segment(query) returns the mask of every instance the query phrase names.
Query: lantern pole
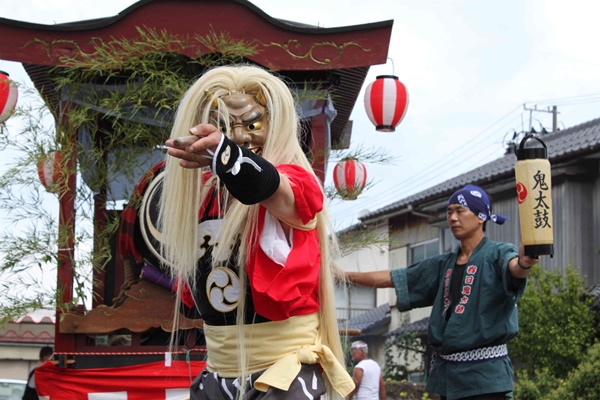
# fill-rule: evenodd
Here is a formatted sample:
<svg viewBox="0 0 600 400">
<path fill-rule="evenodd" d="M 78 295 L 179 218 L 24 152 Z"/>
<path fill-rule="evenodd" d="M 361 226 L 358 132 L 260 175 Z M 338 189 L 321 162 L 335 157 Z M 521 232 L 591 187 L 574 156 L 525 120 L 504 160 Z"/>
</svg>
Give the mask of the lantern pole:
<svg viewBox="0 0 600 400">
<path fill-rule="evenodd" d="M 544 110 L 545 109 L 538 109 L 536 104 L 533 108 L 528 108 L 525 103 L 523 106 L 525 111 L 530 111 L 530 124 L 531 126 L 532 113 L 535 112 L 542 112 L 551 113 L 552 115 L 552 132 L 555 132 L 558 128 L 558 115 L 559 113 L 556 105 L 555 105 Z"/>
</svg>

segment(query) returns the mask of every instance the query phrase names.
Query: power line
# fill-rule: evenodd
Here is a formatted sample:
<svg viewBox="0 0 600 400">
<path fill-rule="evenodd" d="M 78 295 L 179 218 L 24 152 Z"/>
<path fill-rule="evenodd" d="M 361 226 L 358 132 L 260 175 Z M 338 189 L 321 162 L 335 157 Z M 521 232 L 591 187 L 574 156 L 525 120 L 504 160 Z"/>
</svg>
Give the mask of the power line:
<svg viewBox="0 0 600 400">
<path fill-rule="evenodd" d="M 439 176 L 439 170 L 445 170 L 447 171 L 458 168 L 456 167 L 472 160 L 468 157 L 457 157 L 456 153 L 449 153 L 444 156 L 428 167 L 420 172 L 400 182 L 396 185 L 397 189 L 389 191 L 386 195 L 377 197 L 377 204 L 381 204 L 392 199 L 398 200 L 398 194 L 403 193 L 408 196 L 412 190 L 416 190 L 422 183 L 434 174 Z M 473 149 L 477 150 L 476 154 L 480 156 L 483 155 L 482 160 L 486 162 L 490 156 L 496 153 L 499 149 L 488 144 L 483 147 L 486 141 L 495 134 L 514 122 L 520 115 L 514 116 L 499 127 L 494 130 L 491 135 L 485 135 L 486 132 L 490 130 L 503 121 L 521 107 L 517 106 L 490 126 L 478 134 L 479 140 L 469 141 L 467 146 L 460 147 L 467 152 Z M 343 219 L 349 217 L 364 208 L 363 204 L 344 210 L 340 215 Z M 486 149 L 482 152 L 480 149 L 482 148 Z"/>
<path fill-rule="evenodd" d="M 398 189 L 393 189 L 384 195 L 377 198 L 377 203 L 379 204 L 397 200 L 401 197 L 412 194 L 421 186 L 423 186 L 423 182 L 429 182 L 441 180 L 444 174 L 440 174 L 440 171 L 448 171 L 455 170 L 461 166 L 472 161 L 472 157 L 458 157 L 453 153 L 441 158 L 435 163 L 418 173 L 406 179 L 400 181 L 395 185 Z M 482 140 L 476 142 L 470 147 L 478 150 L 475 152 L 469 152 L 468 155 L 473 154 L 479 158 L 478 164 L 482 164 L 488 161 L 491 156 L 497 157 L 498 148 L 490 145 L 481 146 Z M 359 206 L 344 211 L 344 216 L 348 216 L 348 213 L 353 213 L 358 208 L 364 208 Z M 459 169 L 464 170 L 464 168 Z"/>
<path fill-rule="evenodd" d="M 589 94 L 572 96 L 560 98 L 552 99 L 547 99 L 531 101 L 526 101 L 525 104 L 531 103 L 540 104 L 550 104 L 554 105 L 561 102 L 568 102 L 581 100 L 582 102 L 581 104 L 592 102 L 600 101 L 600 93 L 591 93 Z M 587 98 L 593 98 L 591 99 L 585 99 Z M 573 104 L 578 104 L 577 102 Z"/>
<path fill-rule="evenodd" d="M 449 153 L 418 173 L 395 184 L 395 188 L 388 191 L 383 195 L 377 197 L 371 205 L 377 209 L 414 193 L 422 186 L 422 182 L 429 180 L 428 185 L 434 185 L 441 182 L 432 183 L 436 176 L 440 176 L 440 182 L 444 174 L 439 175 L 439 170 L 448 171 L 456 169 L 467 161 L 472 161 L 470 150 L 476 150 L 476 154 L 479 158 L 479 162 L 470 169 L 472 169 L 498 158 L 490 158 L 500 149 L 487 144 L 487 153 L 482 154 L 481 148 L 488 139 L 519 119 L 521 123 L 521 131 L 524 131 L 524 112 L 512 117 L 505 123 L 493 131 L 491 135 L 485 136 L 486 132 L 494 128 L 521 107 L 517 106 L 477 135 L 480 139 L 475 141 L 470 141 L 468 146 L 461 147 L 462 157 L 457 157 L 455 153 Z M 549 104 L 553 106 L 568 106 L 600 102 L 600 93 L 592 93 L 588 94 L 560 98 L 531 101 L 522 104 L 525 109 L 527 104 Z M 336 218 L 344 219 L 355 215 L 366 207 L 363 201 L 360 205 L 352 206 L 346 209 L 341 213 L 336 215 Z M 506 145 L 506 132 L 499 144 Z"/>
<path fill-rule="evenodd" d="M 392 189 L 382 196 L 378 196 L 374 205 L 380 208 L 390 203 L 391 200 L 397 201 L 399 197 L 399 193 L 404 193 L 403 197 L 413 194 L 413 190 L 418 190 L 420 184 L 434 173 L 438 174 L 439 171 L 447 166 L 447 170 L 455 169 L 458 166 L 469 160 L 469 155 L 463 156 L 461 162 L 455 154 L 449 153 L 431 165 L 420 172 L 394 185 L 398 189 Z M 553 106 L 568 106 L 600 102 L 600 93 L 591 93 L 589 94 L 572 96 L 568 97 L 530 101 L 523 103 L 524 108 L 528 103 L 549 104 Z M 470 142 L 470 146 L 465 150 L 479 149 L 487 137 L 483 133 L 493 128 L 516 111 L 520 107 L 516 107 L 487 128 L 478 135 L 483 139 L 474 142 Z M 341 218 L 346 218 L 354 215 L 359 211 L 365 208 L 363 203 L 361 204 L 344 210 L 340 215 Z M 486 162 L 493 161 L 489 157 L 493 155 L 497 149 L 488 146 L 490 153 L 481 158 L 478 165 L 482 165 Z M 510 119 L 503 127 L 514 122 L 515 119 L 521 118 L 521 131 L 525 131 L 523 118 L 526 113 L 522 112 L 520 114 Z M 505 131 L 501 144 L 505 144 L 506 133 Z M 492 135 L 502 129 L 501 127 L 494 131 Z M 462 146 L 461 150 L 466 149 Z M 481 155 L 480 151 L 476 154 Z"/>
</svg>

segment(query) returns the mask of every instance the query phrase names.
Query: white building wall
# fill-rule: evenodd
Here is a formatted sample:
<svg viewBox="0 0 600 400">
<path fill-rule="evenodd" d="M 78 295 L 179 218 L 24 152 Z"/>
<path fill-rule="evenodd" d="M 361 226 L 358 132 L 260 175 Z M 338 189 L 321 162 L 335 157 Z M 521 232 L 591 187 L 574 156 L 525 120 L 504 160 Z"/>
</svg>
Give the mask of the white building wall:
<svg viewBox="0 0 600 400">
<path fill-rule="evenodd" d="M 355 251 L 336 260 L 339 267 L 346 272 L 368 272 L 385 270 L 389 270 L 389 249 L 387 244 L 377 244 L 368 246 L 359 250 Z M 395 294 L 393 289 L 371 289 L 375 298 L 375 307 L 385 304 L 393 300 L 395 305 Z M 375 232 L 387 238 L 387 224 L 376 229 Z"/>
<path fill-rule="evenodd" d="M 19 347 L 0 345 L 0 377 L 7 379 L 17 379 L 26 380 L 31 370 L 39 365 L 39 358 L 40 346 L 27 346 Z"/>
</svg>

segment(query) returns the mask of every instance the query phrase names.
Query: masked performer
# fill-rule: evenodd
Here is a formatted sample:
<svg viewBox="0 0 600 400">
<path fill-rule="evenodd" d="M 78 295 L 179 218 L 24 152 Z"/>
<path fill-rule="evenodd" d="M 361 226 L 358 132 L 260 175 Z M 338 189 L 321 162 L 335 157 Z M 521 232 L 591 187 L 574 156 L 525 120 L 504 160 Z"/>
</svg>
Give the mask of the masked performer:
<svg viewBox="0 0 600 400">
<path fill-rule="evenodd" d="M 328 390 L 331 396 L 346 396 L 354 387 L 352 380 L 343 367 L 343 356 L 334 309 L 334 282 L 328 247 L 328 221 L 322 188 L 301 148 L 299 140 L 299 121 L 291 92 L 279 78 L 257 66 L 217 67 L 204 74 L 185 94 L 177 111 L 168 151 L 160 213 L 163 257 L 170 263 L 176 280 L 190 283 L 197 308 L 203 317 L 208 356 L 206 370 L 193 381 L 191 399 L 262 399 L 318 398 Z"/>
</svg>

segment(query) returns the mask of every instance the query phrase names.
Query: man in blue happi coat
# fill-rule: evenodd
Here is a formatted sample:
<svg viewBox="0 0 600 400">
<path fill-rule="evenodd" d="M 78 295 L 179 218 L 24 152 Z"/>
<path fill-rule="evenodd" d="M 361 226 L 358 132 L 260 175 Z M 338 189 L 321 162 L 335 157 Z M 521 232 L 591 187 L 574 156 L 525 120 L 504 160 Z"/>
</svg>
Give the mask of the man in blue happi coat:
<svg viewBox="0 0 600 400">
<path fill-rule="evenodd" d="M 524 255 L 522 246 L 518 249 L 514 244 L 494 242 L 485 237 L 485 224 L 489 220 L 502 225 L 507 219 L 503 216 L 493 214 L 490 199 L 484 190 L 474 185 L 468 185 L 453 194 L 449 200 L 447 210 L 447 221 L 454 236 L 461 244 L 455 251 L 432 257 L 405 268 L 386 271 L 345 273 L 346 279 L 355 284 L 378 288 L 395 287 L 398 310 L 405 311 L 420 307 L 433 306 L 429 320 L 428 341 L 434 352 L 431 368 L 426 390 L 440 395 L 443 400 L 503 400 L 508 397 L 512 397 L 514 372 L 507 350 L 507 344 L 518 332 L 517 302 L 525 291 L 527 277 L 532 267 L 539 259 Z"/>
</svg>

